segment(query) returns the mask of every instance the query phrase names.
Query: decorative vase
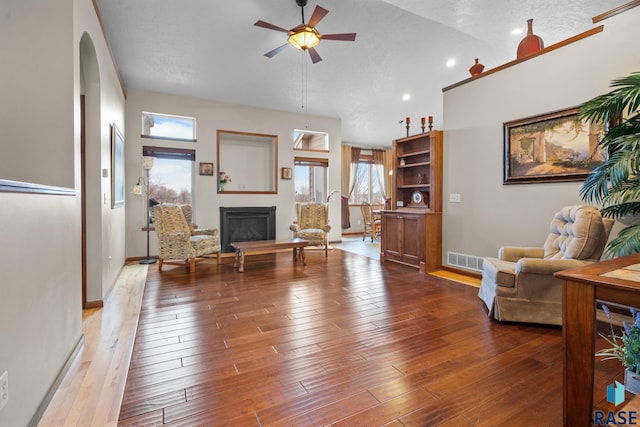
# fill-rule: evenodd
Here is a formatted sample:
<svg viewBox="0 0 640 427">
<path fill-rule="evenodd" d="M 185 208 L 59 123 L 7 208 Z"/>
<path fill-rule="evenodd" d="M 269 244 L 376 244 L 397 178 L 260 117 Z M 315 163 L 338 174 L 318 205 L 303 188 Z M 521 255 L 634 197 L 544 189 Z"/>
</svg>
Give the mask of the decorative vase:
<svg viewBox="0 0 640 427">
<path fill-rule="evenodd" d="M 475 58 L 475 63 L 469 70 L 469 71 L 472 76 L 476 76 L 482 73 L 483 69 L 484 69 L 484 65 L 479 63 L 479 59 L 477 58 Z"/>
<path fill-rule="evenodd" d="M 624 380 L 625 390 L 631 393 L 636 394 L 640 394 L 640 374 L 637 374 L 631 371 L 627 368 L 625 371 L 625 378 Z"/>
<path fill-rule="evenodd" d="M 538 36 L 533 33 L 532 27 L 533 19 L 528 19 L 527 21 L 528 29 L 527 34 L 521 41 L 518 46 L 517 51 L 517 57 L 518 59 L 536 52 L 544 48 L 544 44 L 542 39 Z"/>
</svg>

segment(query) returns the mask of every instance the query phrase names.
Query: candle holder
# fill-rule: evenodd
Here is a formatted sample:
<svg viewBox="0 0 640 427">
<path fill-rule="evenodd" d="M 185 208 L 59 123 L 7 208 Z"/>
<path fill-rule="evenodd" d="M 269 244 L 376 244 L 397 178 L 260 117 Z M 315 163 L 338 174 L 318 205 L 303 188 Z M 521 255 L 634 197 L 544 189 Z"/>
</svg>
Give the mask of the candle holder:
<svg viewBox="0 0 640 427">
<path fill-rule="evenodd" d="M 421 125 L 421 128 L 423 134 L 425 131 L 425 124 L 424 121 Z"/>
<path fill-rule="evenodd" d="M 428 120 L 429 126 L 428 124 L 429 131 L 431 131 L 433 127 L 433 117 L 431 116 L 429 116 L 429 122 Z"/>
<path fill-rule="evenodd" d="M 410 124 L 408 123 L 406 123 L 406 135 L 408 138 L 409 134 Z"/>
</svg>

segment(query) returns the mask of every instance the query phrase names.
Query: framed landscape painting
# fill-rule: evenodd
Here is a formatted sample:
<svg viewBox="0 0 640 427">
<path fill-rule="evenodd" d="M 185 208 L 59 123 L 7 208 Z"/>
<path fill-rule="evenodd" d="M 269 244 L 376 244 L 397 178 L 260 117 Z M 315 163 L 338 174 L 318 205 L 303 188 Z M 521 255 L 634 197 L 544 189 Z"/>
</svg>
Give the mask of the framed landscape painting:
<svg viewBox="0 0 640 427">
<path fill-rule="evenodd" d="M 600 127 L 579 119 L 577 107 L 504 123 L 504 184 L 574 181 L 584 180 L 592 169 L 606 161 L 606 152 L 598 148 L 598 142 L 602 135 Z"/>
</svg>

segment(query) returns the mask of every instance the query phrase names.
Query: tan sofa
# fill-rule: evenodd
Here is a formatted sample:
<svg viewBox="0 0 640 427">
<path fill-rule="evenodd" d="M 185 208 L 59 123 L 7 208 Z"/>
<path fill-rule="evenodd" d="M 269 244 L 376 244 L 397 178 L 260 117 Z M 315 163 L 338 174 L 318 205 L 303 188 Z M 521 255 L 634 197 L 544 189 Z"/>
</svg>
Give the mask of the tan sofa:
<svg viewBox="0 0 640 427">
<path fill-rule="evenodd" d="M 488 309 L 488 314 L 498 320 L 556 325 L 562 325 L 562 282 L 554 276 L 556 272 L 581 266 L 599 261 L 607 242 L 614 220 L 609 218 L 603 218 L 597 208 L 585 205 L 565 207 L 554 215 L 544 247 L 501 247 L 497 258 L 485 258 L 483 264 L 482 280 L 478 295 Z"/>
</svg>

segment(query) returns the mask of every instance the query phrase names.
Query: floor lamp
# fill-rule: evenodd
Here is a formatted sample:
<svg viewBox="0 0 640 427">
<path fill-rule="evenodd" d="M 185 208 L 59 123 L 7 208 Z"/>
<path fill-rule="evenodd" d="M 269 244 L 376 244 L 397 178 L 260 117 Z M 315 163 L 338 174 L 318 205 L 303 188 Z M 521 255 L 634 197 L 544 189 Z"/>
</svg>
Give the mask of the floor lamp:
<svg viewBox="0 0 640 427">
<path fill-rule="evenodd" d="M 147 225 L 146 230 L 146 243 L 147 253 L 146 258 L 139 261 L 140 264 L 154 264 L 158 260 L 150 257 L 150 217 L 149 208 L 150 204 L 149 193 L 149 172 L 152 168 L 154 158 L 149 156 L 143 156 L 143 168 L 146 173 L 146 183 L 144 177 L 139 177 L 137 184 L 133 187 L 132 193 L 138 195 L 142 195 L 144 186 L 144 192 L 146 195 L 146 221 Z"/>
</svg>

